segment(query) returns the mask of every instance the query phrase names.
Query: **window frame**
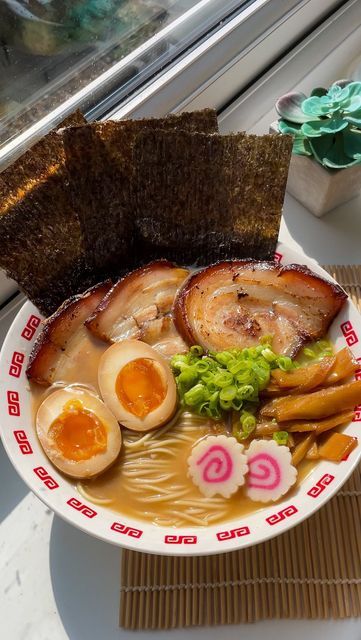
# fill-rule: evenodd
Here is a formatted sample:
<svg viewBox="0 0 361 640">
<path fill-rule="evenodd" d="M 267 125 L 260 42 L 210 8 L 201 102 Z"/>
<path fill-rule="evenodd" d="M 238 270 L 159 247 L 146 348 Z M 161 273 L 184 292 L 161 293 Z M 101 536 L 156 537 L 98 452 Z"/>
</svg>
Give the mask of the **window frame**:
<svg viewBox="0 0 361 640">
<path fill-rule="evenodd" d="M 329 14 L 339 10 L 346 3 L 339 0 L 257 0 L 187 55 L 153 79 L 145 88 L 119 106 L 108 113 L 105 118 L 119 119 L 128 117 L 139 118 L 151 115 L 162 116 L 170 112 L 211 107 L 215 108 L 219 111 L 239 93 L 252 83 L 309 32 Z"/>
<path fill-rule="evenodd" d="M 316 86 L 328 86 L 337 79 L 345 78 L 355 59 L 361 59 L 361 16 L 361 3 L 357 0 L 350 0 L 331 16 L 249 87 L 219 112 L 218 119 L 221 132 L 236 130 L 240 121 L 245 130 L 264 134 L 266 124 L 276 119 L 277 115 L 274 105 L 279 96 L 294 90 L 308 92 Z"/>
<path fill-rule="evenodd" d="M 101 97 L 108 84 L 124 72 L 129 65 L 177 28 L 187 29 L 187 23 L 200 11 L 215 2 L 218 12 L 219 0 L 203 0 L 190 9 L 96 79 L 70 97 L 52 111 L 0 148 L 0 168 L 5 168 L 67 115 L 78 108 L 83 109 L 90 119 L 132 117 L 140 117 L 148 115 L 163 115 L 171 111 L 180 111 L 192 102 L 195 109 L 205 104 L 219 108 L 259 75 L 282 53 L 328 13 L 343 4 L 343 0 L 255 0 L 243 8 L 241 4 L 239 13 L 199 43 L 146 81 L 145 86 L 120 102 L 122 91 L 118 92 L 118 107 L 111 103 L 117 98 L 117 92 L 111 91 L 107 99 Z M 99 91 L 99 106 L 86 113 L 86 102 L 97 96 Z M 235 0 L 229 0 L 225 4 L 226 14 L 234 10 Z M 221 80 L 222 92 L 218 93 L 216 88 Z"/>
</svg>

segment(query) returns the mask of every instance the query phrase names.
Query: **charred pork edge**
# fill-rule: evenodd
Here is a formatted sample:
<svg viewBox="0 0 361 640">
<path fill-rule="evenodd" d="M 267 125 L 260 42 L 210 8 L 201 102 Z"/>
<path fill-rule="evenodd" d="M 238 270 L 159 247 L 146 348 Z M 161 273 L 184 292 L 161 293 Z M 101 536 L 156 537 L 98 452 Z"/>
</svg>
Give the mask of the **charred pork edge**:
<svg viewBox="0 0 361 640">
<path fill-rule="evenodd" d="M 106 294 L 94 311 L 84 323 L 88 330 L 94 335 L 106 342 L 110 342 L 103 332 L 99 331 L 97 319 L 98 314 L 106 310 L 106 309 L 116 297 L 129 282 L 135 279 L 144 272 L 151 271 L 155 268 L 162 268 L 166 269 L 181 268 L 167 260 L 157 260 L 149 263 L 130 272 L 116 282 Z"/>
<path fill-rule="evenodd" d="M 205 272 L 232 267 L 236 268 L 241 267 L 253 270 L 256 268 L 262 270 L 275 269 L 280 277 L 283 273 L 295 271 L 309 277 L 315 278 L 322 283 L 330 287 L 339 302 L 339 306 L 335 315 L 339 312 L 348 297 L 347 293 L 337 284 L 320 275 L 315 273 L 305 265 L 293 263 L 283 266 L 274 261 L 259 261 L 252 259 L 245 259 L 243 260 L 233 260 L 219 261 L 202 269 L 189 277 L 184 284 L 179 290 L 174 302 L 173 311 L 174 322 L 177 330 L 186 342 L 190 345 L 195 344 L 195 339 L 187 316 L 186 305 L 186 300 L 188 295 L 194 287 L 197 287 Z M 304 331 L 300 330 L 300 341 L 297 350 L 292 350 L 291 357 L 297 354 L 302 346 L 313 338 Z M 326 330 L 330 327 L 330 321 Z"/>
<path fill-rule="evenodd" d="M 67 313 L 72 313 L 71 307 L 75 307 L 80 302 L 90 297 L 95 293 L 100 292 L 103 287 L 105 296 L 112 284 L 110 280 L 106 280 L 91 287 L 83 293 L 72 296 L 63 302 L 59 308 L 48 318 L 43 321 L 43 327 L 41 332 L 35 342 L 31 352 L 26 370 L 26 375 L 30 380 L 33 376 L 31 370 L 41 350 L 47 341 L 51 342 L 51 334 L 52 330 L 59 320 Z"/>
<path fill-rule="evenodd" d="M 310 276 L 317 279 L 321 282 L 329 286 L 332 290 L 335 295 L 342 300 L 346 300 L 348 298 L 348 294 L 345 291 L 339 284 L 329 280 L 326 278 L 312 271 L 308 266 L 295 263 L 293 263 L 286 265 L 282 266 L 279 275 L 280 277 L 284 272 L 295 271 L 302 274 L 306 276 Z"/>
<path fill-rule="evenodd" d="M 175 325 L 177 330 L 186 342 L 191 345 L 196 343 L 193 335 L 191 327 L 188 320 L 185 306 L 187 297 L 191 290 L 196 287 L 206 272 L 217 270 L 220 268 L 238 267 L 239 266 L 251 268 L 262 265 L 263 270 L 274 268 L 281 269 L 280 265 L 276 262 L 272 261 L 259 261 L 252 259 L 219 261 L 200 270 L 195 273 L 188 278 L 178 292 L 173 305 L 173 316 Z"/>
</svg>

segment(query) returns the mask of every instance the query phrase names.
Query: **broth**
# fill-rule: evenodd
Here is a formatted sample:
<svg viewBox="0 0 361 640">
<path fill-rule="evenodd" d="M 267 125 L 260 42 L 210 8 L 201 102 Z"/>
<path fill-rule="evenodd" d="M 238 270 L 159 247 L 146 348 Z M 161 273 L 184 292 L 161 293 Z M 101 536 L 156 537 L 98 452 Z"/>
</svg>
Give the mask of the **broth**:
<svg viewBox="0 0 361 640">
<path fill-rule="evenodd" d="M 109 470 L 94 479 L 75 484 L 82 497 L 127 516 L 166 526 L 206 525 L 221 521 L 234 520 L 265 507 L 264 503 L 253 502 L 245 496 L 241 488 L 228 499 L 219 496 L 205 498 L 187 475 L 187 460 L 193 444 L 206 435 L 225 433 L 227 428 L 222 424 L 193 415 L 182 413 L 170 424 L 145 434 L 123 430 L 123 446 L 119 458 Z M 76 383 L 93 387 L 98 392 L 97 372 L 99 360 L 108 345 L 95 339 L 84 328 L 84 334 L 74 350 L 74 357 L 64 359 L 61 365 L 62 385 Z M 43 399 L 49 394 L 49 390 L 32 383 L 34 425 L 37 410 Z M 300 482 L 309 474 L 315 465 L 315 461 L 304 461 L 299 465 L 297 482 L 288 495 L 294 495 Z"/>
<path fill-rule="evenodd" d="M 96 500 L 114 510 L 129 516 L 166 526 L 205 525 L 221 521 L 233 520 L 265 507 L 264 503 L 253 502 L 245 496 L 242 487 L 228 499 L 219 496 L 205 498 L 187 475 L 187 461 L 192 445 L 207 435 L 225 433 L 225 425 L 209 422 L 189 414 L 183 414 L 178 419 L 177 423 L 168 429 L 164 427 L 147 435 L 147 440 L 128 431 L 124 435 L 124 447 L 119 460 L 111 469 L 97 478 L 77 485 L 80 491 L 87 499 Z M 315 462 L 305 461 L 299 466 L 297 485 L 312 469 Z M 295 487 L 289 495 L 294 495 Z"/>
</svg>

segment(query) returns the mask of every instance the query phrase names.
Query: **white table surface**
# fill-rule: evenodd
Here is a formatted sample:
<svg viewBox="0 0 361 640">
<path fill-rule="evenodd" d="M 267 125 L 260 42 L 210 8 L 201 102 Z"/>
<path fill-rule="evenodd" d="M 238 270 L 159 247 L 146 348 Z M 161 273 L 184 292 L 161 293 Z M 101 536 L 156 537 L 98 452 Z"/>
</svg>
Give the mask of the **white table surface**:
<svg viewBox="0 0 361 640">
<path fill-rule="evenodd" d="M 110 640 L 117 639 L 170 637 L 174 640 L 190 638 L 203 638 L 219 640 L 220 628 L 208 628 L 160 632 L 127 632 L 118 628 L 119 581 L 120 553 L 119 549 L 84 534 L 52 514 L 28 489 L 12 467 L 0 442 L 0 640 Z M 286 196 L 280 239 L 323 263 L 361 263 L 361 199 L 354 200 L 322 219 L 316 219 L 291 198 Z M 330 640 L 337 640 L 341 633 L 344 640 L 361 640 L 361 620 L 343 621 L 266 621 L 261 623 L 223 627 L 221 631 L 223 640 L 239 639 L 258 640 L 266 634 L 268 640 L 288 640 L 292 633 L 292 640 L 315 640 L 325 636 Z M 10 322 L 10 316 L 3 323 Z"/>
</svg>

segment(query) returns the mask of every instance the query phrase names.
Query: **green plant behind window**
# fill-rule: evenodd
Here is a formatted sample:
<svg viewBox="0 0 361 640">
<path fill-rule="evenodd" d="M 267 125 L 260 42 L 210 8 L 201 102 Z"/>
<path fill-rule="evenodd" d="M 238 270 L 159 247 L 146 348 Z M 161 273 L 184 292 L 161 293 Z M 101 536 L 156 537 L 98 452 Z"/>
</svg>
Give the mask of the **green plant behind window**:
<svg viewBox="0 0 361 640">
<path fill-rule="evenodd" d="M 278 121 L 278 131 L 283 134 L 292 134 L 294 137 L 293 154 L 311 156 L 322 165 L 330 169 L 339 169 L 361 164 L 361 82 L 355 82 L 348 80 L 342 80 L 334 83 L 329 89 L 317 88 L 312 91 L 310 97 L 298 92 L 289 93 L 279 98 L 276 104 L 276 109 L 280 117 Z"/>
</svg>

